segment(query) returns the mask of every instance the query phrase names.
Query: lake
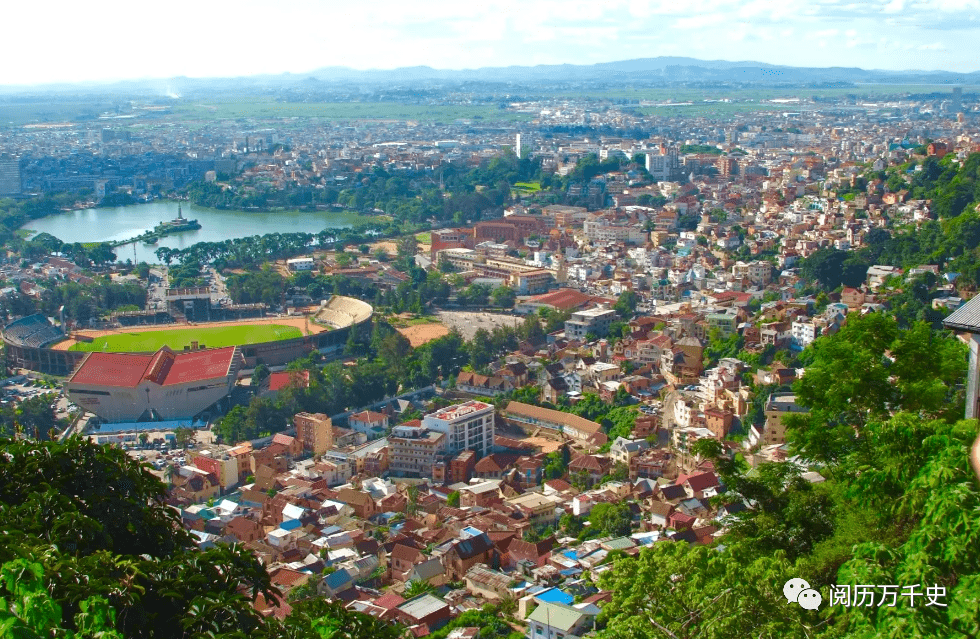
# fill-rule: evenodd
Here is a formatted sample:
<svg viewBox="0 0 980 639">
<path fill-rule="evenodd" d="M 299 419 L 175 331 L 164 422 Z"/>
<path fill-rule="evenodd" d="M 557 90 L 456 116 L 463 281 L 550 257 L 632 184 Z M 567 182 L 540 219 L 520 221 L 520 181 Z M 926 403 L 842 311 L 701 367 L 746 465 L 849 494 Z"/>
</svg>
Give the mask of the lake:
<svg viewBox="0 0 980 639">
<path fill-rule="evenodd" d="M 199 242 L 212 242 L 277 232 L 286 233 L 298 232 L 317 233 L 327 228 L 347 228 L 366 218 L 358 213 L 344 210 L 307 212 L 290 211 L 259 212 L 219 210 L 196 206 L 187 202 L 157 201 L 149 203 L 110 208 L 96 208 L 73 211 L 28 222 L 23 228 L 39 233 L 47 232 L 65 242 L 93 242 L 126 240 L 151 230 L 162 221 L 176 218 L 179 205 L 185 218 L 198 220 L 203 228 L 182 232 L 161 238 L 156 245 L 135 244 L 136 261 L 159 263 L 154 252 L 159 246 L 182 249 Z M 133 259 L 133 243 L 115 248 L 119 260 Z"/>
</svg>

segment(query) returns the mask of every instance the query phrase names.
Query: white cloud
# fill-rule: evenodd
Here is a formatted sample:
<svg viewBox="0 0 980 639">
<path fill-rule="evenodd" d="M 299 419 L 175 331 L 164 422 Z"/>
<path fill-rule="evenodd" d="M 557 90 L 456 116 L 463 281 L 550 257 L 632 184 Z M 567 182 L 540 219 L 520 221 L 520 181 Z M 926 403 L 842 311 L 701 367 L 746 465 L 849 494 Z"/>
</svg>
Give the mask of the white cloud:
<svg viewBox="0 0 980 639">
<path fill-rule="evenodd" d="M 910 68 L 972 71 L 980 68 L 976 45 L 980 31 L 980 0 L 881 0 L 862 2 L 839 0 L 608 0 L 491 0 L 475 3 L 452 0 L 429 0 L 422 4 L 388 0 L 354 4 L 304 0 L 276 5 L 256 0 L 171 0 L 165 8 L 115 0 L 97 0 L 88 4 L 56 0 L 44 5 L 11 2 L 4 9 L 5 36 L 0 42 L 0 55 L 15 62 L 0 66 L 0 84 L 111 78 L 233 75 L 287 71 L 299 73 L 323 66 L 344 65 L 360 68 L 389 68 L 423 64 L 439 68 L 466 68 L 512 64 L 583 63 L 662 55 L 686 55 L 710 59 L 741 59 L 804 66 L 861 66 L 867 68 Z M 889 40 L 875 39 L 887 24 Z M 908 58 L 896 57 L 895 51 L 910 51 Z M 26 28 L 44 21 L 44 29 Z"/>
</svg>

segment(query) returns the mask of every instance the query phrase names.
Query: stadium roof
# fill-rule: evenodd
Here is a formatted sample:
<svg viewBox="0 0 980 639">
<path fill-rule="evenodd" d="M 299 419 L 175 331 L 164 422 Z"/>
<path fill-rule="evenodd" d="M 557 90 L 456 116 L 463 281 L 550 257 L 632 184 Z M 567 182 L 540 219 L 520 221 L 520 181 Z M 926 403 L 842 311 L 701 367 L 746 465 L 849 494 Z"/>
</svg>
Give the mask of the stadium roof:
<svg viewBox="0 0 980 639">
<path fill-rule="evenodd" d="M 151 355 L 143 354 L 93 352 L 87 356 L 67 382 L 79 384 L 135 388 L 145 381 L 165 386 L 225 377 L 234 360 L 237 347 L 229 347 L 176 353 L 165 347 Z"/>
</svg>

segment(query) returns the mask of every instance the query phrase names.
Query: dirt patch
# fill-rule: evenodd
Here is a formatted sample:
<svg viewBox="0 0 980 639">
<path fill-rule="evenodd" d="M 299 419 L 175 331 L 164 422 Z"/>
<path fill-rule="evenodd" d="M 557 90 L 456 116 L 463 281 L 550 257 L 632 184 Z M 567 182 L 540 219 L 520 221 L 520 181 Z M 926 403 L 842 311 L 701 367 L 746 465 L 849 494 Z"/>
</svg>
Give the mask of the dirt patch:
<svg viewBox="0 0 980 639">
<path fill-rule="evenodd" d="M 379 249 L 383 250 L 392 258 L 396 257 L 398 253 L 398 245 L 396 242 L 388 241 L 380 241 L 369 245 L 370 247 L 370 254 L 373 258 L 374 253 Z"/>
<path fill-rule="evenodd" d="M 417 347 L 434 340 L 449 334 L 450 330 L 444 325 L 437 323 L 430 323 L 395 329 L 408 339 L 412 347 Z"/>
<path fill-rule="evenodd" d="M 541 447 L 541 451 L 546 454 L 558 450 L 563 443 L 554 439 L 542 437 L 521 437 L 520 440 L 525 443 L 536 445 Z"/>
</svg>

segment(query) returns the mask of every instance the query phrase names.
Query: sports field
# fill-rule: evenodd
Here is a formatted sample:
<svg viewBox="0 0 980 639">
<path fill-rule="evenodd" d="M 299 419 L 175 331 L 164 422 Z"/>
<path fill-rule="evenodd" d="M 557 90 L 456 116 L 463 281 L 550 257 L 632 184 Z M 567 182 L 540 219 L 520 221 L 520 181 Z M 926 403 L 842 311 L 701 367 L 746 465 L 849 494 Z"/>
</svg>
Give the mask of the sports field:
<svg viewBox="0 0 980 639">
<path fill-rule="evenodd" d="M 92 342 L 76 342 L 68 349 L 80 351 L 129 352 L 153 352 L 165 345 L 176 351 L 181 351 L 193 341 L 208 348 L 215 348 L 268 342 L 302 337 L 303 333 L 298 327 L 279 324 L 241 324 L 224 326 L 196 326 L 188 328 L 104 334 L 94 338 Z"/>
</svg>

